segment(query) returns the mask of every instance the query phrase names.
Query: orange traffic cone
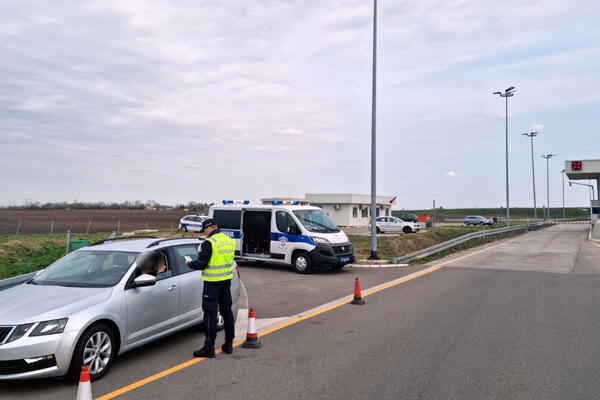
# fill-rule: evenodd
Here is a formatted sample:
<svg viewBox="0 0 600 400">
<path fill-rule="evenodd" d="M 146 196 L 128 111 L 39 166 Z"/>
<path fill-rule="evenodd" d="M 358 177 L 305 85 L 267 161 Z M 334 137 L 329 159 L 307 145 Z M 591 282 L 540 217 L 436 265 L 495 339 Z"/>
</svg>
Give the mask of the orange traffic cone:
<svg viewBox="0 0 600 400">
<path fill-rule="evenodd" d="M 87 366 L 82 366 L 76 399 L 77 400 L 91 400 L 93 399 L 92 395 L 90 379 L 89 370 Z"/>
<path fill-rule="evenodd" d="M 362 298 L 360 287 L 359 280 L 358 278 L 355 278 L 354 297 L 353 302 L 352 300 L 351 304 L 359 305 L 363 305 L 366 303 L 365 302 Z"/>
<path fill-rule="evenodd" d="M 243 348 L 259 348 L 262 346 L 262 342 L 258 338 L 256 329 L 255 324 L 255 314 L 253 309 L 251 308 L 249 311 L 248 323 L 247 336 L 246 341 L 242 345 Z"/>
</svg>

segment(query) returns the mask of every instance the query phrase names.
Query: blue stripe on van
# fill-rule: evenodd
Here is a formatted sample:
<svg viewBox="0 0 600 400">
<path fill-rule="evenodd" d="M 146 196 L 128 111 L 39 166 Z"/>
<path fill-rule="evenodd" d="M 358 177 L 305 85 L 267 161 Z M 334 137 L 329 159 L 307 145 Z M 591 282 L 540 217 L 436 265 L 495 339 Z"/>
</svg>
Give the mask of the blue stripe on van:
<svg viewBox="0 0 600 400">
<path fill-rule="evenodd" d="M 304 235 L 292 235 L 285 233 L 278 233 L 280 232 L 274 233 L 272 231 L 271 236 L 271 241 L 278 241 L 282 237 L 286 237 L 288 240 L 288 242 L 298 242 L 305 243 L 313 245 L 315 245 L 315 244 L 308 236 Z"/>
<path fill-rule="evenodd" d="M 225 234 L 234 239 L 238 239 L 241 238 L 241 231 L 239 230 L 225 229 L 221 229 L 221 232 Z"/>
</svg>

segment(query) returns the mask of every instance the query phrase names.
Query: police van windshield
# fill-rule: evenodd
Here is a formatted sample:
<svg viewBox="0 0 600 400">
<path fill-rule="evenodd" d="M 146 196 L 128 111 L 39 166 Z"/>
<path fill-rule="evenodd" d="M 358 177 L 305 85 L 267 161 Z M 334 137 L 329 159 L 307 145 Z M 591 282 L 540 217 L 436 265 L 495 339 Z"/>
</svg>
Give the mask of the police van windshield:
<svg viewBox="0 0 600 400">
<path fill-rule="evenodd" d="M 294 214 L 308 231 L 315 232 L 328 233 L 339 232 L 340 230 L 336 225 L 329 217 L 326 213 L 321 210 L 296 210 L 292 212 L 295 213 Z"/>
</svg>

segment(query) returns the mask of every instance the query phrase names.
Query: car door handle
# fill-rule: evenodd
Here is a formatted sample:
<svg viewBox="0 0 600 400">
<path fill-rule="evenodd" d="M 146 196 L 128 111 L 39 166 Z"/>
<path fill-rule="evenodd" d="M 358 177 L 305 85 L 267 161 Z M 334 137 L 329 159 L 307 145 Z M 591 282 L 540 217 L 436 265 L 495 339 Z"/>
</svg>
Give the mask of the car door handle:
<svg viewBox="0 0 600 400">
<path fill-rule="evenodd" d="M 177 286 L 175 285 L 173 285 L 169 287 L 168 290 L 171 291 L 177 288 Z"/>
</svg>

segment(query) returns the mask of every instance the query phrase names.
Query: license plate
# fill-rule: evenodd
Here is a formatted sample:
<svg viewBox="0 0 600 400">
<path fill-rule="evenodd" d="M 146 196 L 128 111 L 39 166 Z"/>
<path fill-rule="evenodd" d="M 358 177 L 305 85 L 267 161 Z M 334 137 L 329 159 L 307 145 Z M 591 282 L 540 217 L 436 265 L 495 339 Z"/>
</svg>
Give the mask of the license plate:
<svg viewBox="0 0 600 400">
<path fill-rule="evenodd" d="M 343 257 L 345 258 L 340 258 L 340 262 L 342 263 L 351 261 L 350 260 L 350 258 L 348 257 Z"/>
</svg>

